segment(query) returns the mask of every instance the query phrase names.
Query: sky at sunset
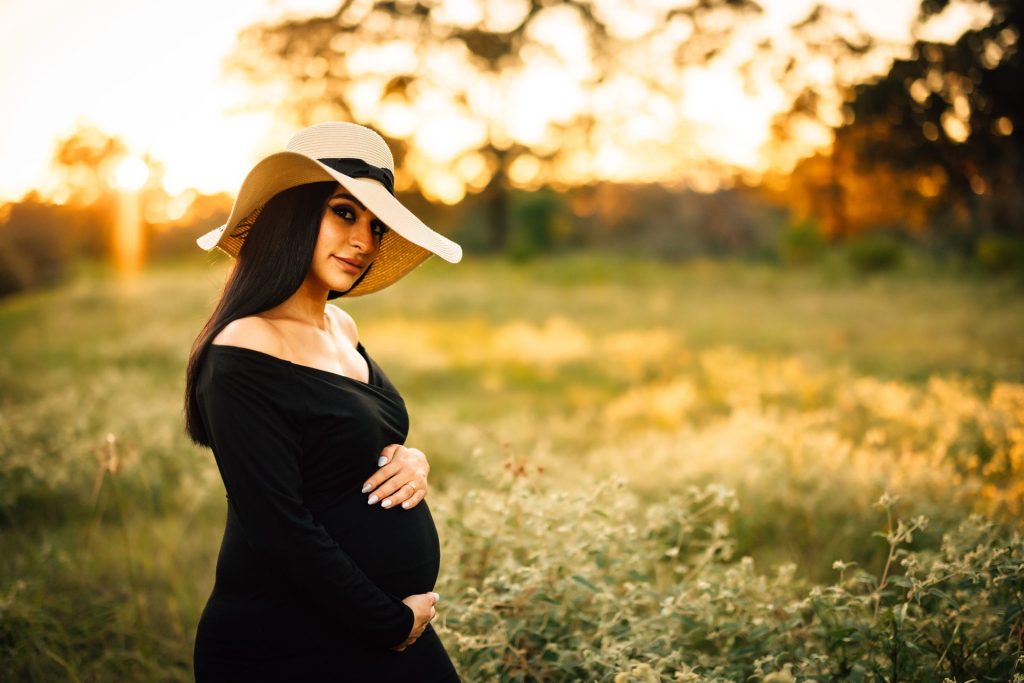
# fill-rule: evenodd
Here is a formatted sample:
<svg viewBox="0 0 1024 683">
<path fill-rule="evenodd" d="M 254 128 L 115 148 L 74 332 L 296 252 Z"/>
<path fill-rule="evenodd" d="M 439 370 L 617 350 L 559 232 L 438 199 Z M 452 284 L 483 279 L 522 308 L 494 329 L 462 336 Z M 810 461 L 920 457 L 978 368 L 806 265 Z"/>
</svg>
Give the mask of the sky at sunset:
<svg viewBox="0 0 1024 683">
<path fill-rule="evenodd" d="M 56 138 L 70 134 L 81 121 L 123 139 L 134 154 L 149 154 L 166 165 L 165 187 L 174 195 L 192 186 L 202 192 L 233 191 L 257 157 L 282 147 L 291 133 L 264 113 L 242 113 L 235 110 L 248 99 L 245 85 L 221 78 L 221 62 L 234 45 L 236 32 L 252 22 L 291 13 L 331 11 L 337 0 L 249 0 L 237 2 L 128 0 L 6 0 L 0 4 L 0 88 L 5 104 L 0 110 L 0 201 L 18 199 L 32 187 L 43 187 Z M 726 70 L 691 73 L 684 111 L 702 130 L 708 141 L 700 152 L 740 166 L 755 166 L 775 102 L 770 96 L 755 101 Z M 832 4 L 853 9 L 864 26 L 874 34 L 903 42 L 920 0 L 833 0 Z M 780 28 L 805 16 L 812 0 L 762 0 L 764 26 Z M 952 35 L 963 30 L 969 17 L 955 6 L 936 25 L 935 31 Z"/>
</svg>

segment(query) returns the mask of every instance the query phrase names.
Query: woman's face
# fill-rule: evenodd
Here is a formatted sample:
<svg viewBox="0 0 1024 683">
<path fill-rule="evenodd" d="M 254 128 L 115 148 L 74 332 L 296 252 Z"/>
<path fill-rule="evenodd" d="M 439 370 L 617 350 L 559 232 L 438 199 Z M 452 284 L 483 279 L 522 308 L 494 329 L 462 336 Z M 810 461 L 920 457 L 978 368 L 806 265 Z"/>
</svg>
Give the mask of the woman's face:
<svg viewBox="0 0 1024 683">
<path fill-rule="evenodd" d="M 381 237 L 388 229 L 379 219 L 343 187 L 339 184 L 328 199 L 321 223 L 319 233 L 307 279 L 312 278 L 319 284 L 335 291 L 344 291 L 350 288 L 373 261 L 378 251 Z"/>
</svg>

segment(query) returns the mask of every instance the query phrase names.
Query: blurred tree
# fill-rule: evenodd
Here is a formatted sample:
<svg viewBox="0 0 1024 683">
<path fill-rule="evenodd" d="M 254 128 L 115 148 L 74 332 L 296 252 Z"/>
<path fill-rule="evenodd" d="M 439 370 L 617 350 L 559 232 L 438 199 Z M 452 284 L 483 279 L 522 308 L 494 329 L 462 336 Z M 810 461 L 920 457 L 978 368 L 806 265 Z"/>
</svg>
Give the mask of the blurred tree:
<svg viewBox="0 0 1024 683">
<path fill-rule="evenodd" d="M 769 40 L 759 45 L 758 56 L 770 64 L 777 81 L 785 92 L 792 106 L 775 118 L 770 146 L 785 168 L 786 160 L 806 148 L 806 141 L 844 123 L 842 101 L 852 84 L 861 80 L 878 54 L 893 49 L 893 45 L 870 34 L 860 27 L 852 12 L 821 4 L 813 7 L 804 18 L 792 26 L 793 44 L 781 54 Z M 832 236 L 845 234 L 849 230 L 848 203 L 844 180 L 843 157 L 838 153 L 813 158 L 815 163 L 803 166 L 804 175 L 798 178 L 814 188 L 807 192 L 790 191 L 787 196 L 798 214 L 805 218 L 813 216 L 815 221 L 797 220 L 799 234 L 809 225 L 821 223 Z"/>
<path fill-rule="evenodd" d="M 52 163 L 52 167 L 57 177 L 58 203 L 84 206 L 94 204 L 111 191 L 111 185 L 115 167 L 128 153 L 126 145 L 120 140 L 91 125 L 81 124 L 67 137 L 58 140 L 55 146 Z"/>
<path fill-rule="evenodd" d="M 492 247 L 502 249 L 508 245 L 511 225 L 509 190 L 512 181 L 524 186 L 544 184 L 545 170 L 572 166 L 580 150 L 592 150 L 597 121 L 584 96 L 554 112 L 531 136 L 518 131 L 511 108 L 517 104 L 515 79 L 527 74 L 542 74 L 545 67 L 567 71 L 574 80 L 566 89 L 586 94 L 620 76 L 643 89 L 639 98 L 617 100 L 615 107 L 627 118 L 644 94 L 669 93 L 668 103 L 678 102 L 681 69 L 711 60 L 731 39 L 740 16 L 761 10 L 753 0 L 701 0 L 660 8 L 579 0 L 477 0 L 467 3 L 421 2 L 417 0 L 345 0 L 331 15 L 252 26 L 241 34 L 229 68 L 241 72 L 254 84 L 285 84 L 284 96 L 272 89 L 272 105 L 301 126 L 328 119 L 356 120 L 374 126 L 397 142 L 396 162 L 426 195 L 456 202 L 466 189 L 486 196 Z M 447 129 L 431 126 L 439 111 L 449 112 L 461 125 Z M 668 48 L 674 59 L 652 60 L 649 47 Z M 445 146 L 458 148 L 456 156 L 445 159 Z"/>
<path fill-rule="evenodd" d="M 1024 7 L 1012 0 L 993 1 L 994 19 L 984 28 L 966 33 L 953 44 L 918 42 L 910 59 L 897 61 L 884 79 L 857 87 L 849 104 L 855 121 L 840 129 L 836 144 L 854 159 L 857 176 L 871 175 L 878 166 L 891 167 L 900 178 L 908 202 L 924 206 L 929 223 L 943 228 L 952 237 L 963 236 L 962 245 L 971 248 L 978 235 L 985 232 L 1008 233 L 1024 237 L 1024 202 L 1019 189 L 1024 183 L 1024 81 L 1018 44 L 1024 19 Z M 946 4 L 934 1 L 924 3 L 924 14 Z M 887 130 L 884 141 L 876 133 Z"/>
<path fill-rule="evenodd" d="M 49 203 L 33 191 L 18 203 L 5 206 L 0 219 L 0 297 L 26 289 L 50 284 L 57 281 L 66 273 L 68 265 L 77 257 L 102 255 L 107 228 L 96 211 Z"/>
<path fill-rule="evenodd" d="M 968 31 L 953 43 L 917 41 L 907 59 L 897 59 L 883 77 L 847 88 L 842 122 L 836 125 L 830 151 L 802 162 L 795 170 L 788 196 L 807 213 L 818 217 L 834 238 L 869 228 L 898 226 L 918 231 L 935 230 L 947 244 L 972 252 L 981 234 L 991 233 L 1024 237 L 1024 199 L 1018 189 L 1024 184 L 1024 94 L 1019 45 L 1024 7 L 1011 0 L 992 0 L 992 20 L 982 28 Z M 781 119 L 781 126 L 791 126 L 799 117 L 818 116 L 805 102 L 815 99 L 810 95 Z M 922 4 L 917 28 L 948 5 L 947 0 L 928 0 Z"/>
</svg>

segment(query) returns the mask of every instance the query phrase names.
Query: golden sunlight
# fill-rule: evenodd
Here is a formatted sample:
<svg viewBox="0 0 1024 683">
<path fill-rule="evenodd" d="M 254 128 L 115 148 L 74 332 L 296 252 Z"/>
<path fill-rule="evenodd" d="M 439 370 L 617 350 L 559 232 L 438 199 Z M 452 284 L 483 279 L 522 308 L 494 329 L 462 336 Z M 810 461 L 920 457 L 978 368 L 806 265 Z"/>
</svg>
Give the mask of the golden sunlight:
<svg viewBox="0 0 1024 683">
<path fill-rule="evenodd" d="M 149 177 L 149 168 L 141 159 L 134 157 L 130 157 L 123 160 L 118 166 L 115 172 L 115 182 L 118 188 L 130 191 L 135 191 L 141 189 L 145 184 Z"/>
<path fill-rule="evenodd" d="M 123 276 L 130 277 L 138 273 L 141 267 L 143 259 L 143 230 L 141 204 L 139 192 L 131 190 L 118 193 L 117 206 L 117 215 L 113 245 L 113 254 L 115 263 L 118 270 Z"/>
<path fill-rule="evenodd" d="M 247 168 L 259 157 L 279 148 L 293 131 L 291 123 L 279 119 L 270 105 L 284 94 L 270 86 L 258 97 L 252 85 L 225 77 L 224 62 L 240 29 L 255 22 L 336 10 L 336 0 L 275 0 L 214 4 L 185 0 L 172 6 L 148 2 L 50 0 L 46 3 L 9 3 L 0 10 L 0 64 L 0 86 L 18 106 L 0 110 L 3 129 L 19 132 L 0 139 L 0 200 L 15 200 L 33 188 L 58 199 L 63 191 L 48 180 L 52 141 L 87 122 L 118 138 L 131 153 L 160 161 L 160 183 L 168 193 L 235 191 Z M 541 181 L 633 180 L 670 179 L 681 183 L 698 176 L 700 183 L 730 167 L 760 172 L 780 161 L 765 151 L 773 114 L 786 104 L 783 95 L 769 84 L 755 93 L 746 90 L 733 61 L 758 38 L 777 37 L 811 9 L 813 0 L 763 0 L 763 13 L 740 31 L 744 39 L 706 66 L 689 68 L 671 96 L 655 97 L 625 80 L 614 80 L 587 94 L 581 86 L 593 63 L 576 11 L 551 6 L 529 24 L 530 36 L 551 51 L 521 68 L 508 68 L 495 83 L 468 83 L 465 110 L 424 92 L 382 97 L 388 76 L 356 86 L 354 116 L 412 144 L 425 170 L 446 169 L 439 177 L 421 181 L 429 197 L 451 203 L 484 184 L 487 173 L 471 160 L 452 169 L 488 137 L 500 148 L 524 143 L 542 155 L 573 143 L 558 129 L 587 108 L 596 109 L 595 147 L 579 155 L 570 151 L 541 178 L 528 157 L 515 166 L 516 181 L 526 186 Z M 904 44 L 918 0 L 895 0 L 882 4 L 829 0 L 824 4 L 851 11 L 871 32 Z M 524 0 L 496 0 L 483 6 L 470 0 L 444 0 L 444 8 L 456 26 L 515 24 L 527 10 Z M 601 0 L 597 11 L 614 15 L 616 31 L 627 35 L 650 30 L 648 10 L 664 0 L 621 3 Z M 374 50 L 362 48 L 353 55 L 356 65 L 414 67 L 419 56 L 411 45 L 395 41 Z M 988 18 L 960 0 L 926 26 L 929 38 L 951 36 Z M 440 80 L 470 73 L 466 51 L 452 46 L 426 56 L 425 73 Z M 128 191 L 153 181 L 141 159 L 131 159 L 117 167 L 115 185 Z M 822 144 L 820 130 L 794 141 L 793 157 Z M 947 134 L 965 135 L 960 114 L 942 121 Z M 135 30 L 135 26 L 161 26 L 157 33 Z M 114 93 L 105 84 L 111 78 L 121 85 Z M 646 65 L 643 73 L 654 74 L 659 62 Z M 313 72 L 322 73 L 327 63 L 317 60 Z M 32 64 L 31 76 L 14 64 Z M 91 37 L 101 33 L 112 38 L 98 43 Z M 621 54 L 621 60 L 637 60 L 639 55 Z"/>
</svg>

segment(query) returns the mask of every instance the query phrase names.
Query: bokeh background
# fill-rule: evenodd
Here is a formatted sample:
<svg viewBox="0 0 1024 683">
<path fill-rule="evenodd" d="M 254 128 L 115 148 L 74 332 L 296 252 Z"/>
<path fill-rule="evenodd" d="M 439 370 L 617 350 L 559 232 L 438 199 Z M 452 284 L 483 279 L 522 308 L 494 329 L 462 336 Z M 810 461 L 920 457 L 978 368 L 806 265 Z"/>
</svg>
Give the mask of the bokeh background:
<svg viewBox="0 0 1024 683">
<path fill-rule="evenodd" d="M 433 259 L 384 292 L 339 303 L 357 319 L 362 341 L 404 394 L 413 420 L 409 438 L 432 462 L 430 503 L 443 543 L 438 630 L 466 681 L 1024 681 L 1024 80 L 1021 73 L 1022 7 L 1008 0 L 690 0 L 266 0 L 241 3 L 38 0 L 0 4 L 0 533 L 0 681 L 189 681 L 194 627 L 210 590 L 226 506 L 212 454 L 189 444 L 182 431 L 183 368 L 191 343 L 212 308 L 231 262 L 196 249 L 194 238 L 224 221 L 247 169 L 307 124 L 347 119 L 379 129 L 395 152 L 402 200 L 466 250 L 457 267 Z"/>
</svg>

